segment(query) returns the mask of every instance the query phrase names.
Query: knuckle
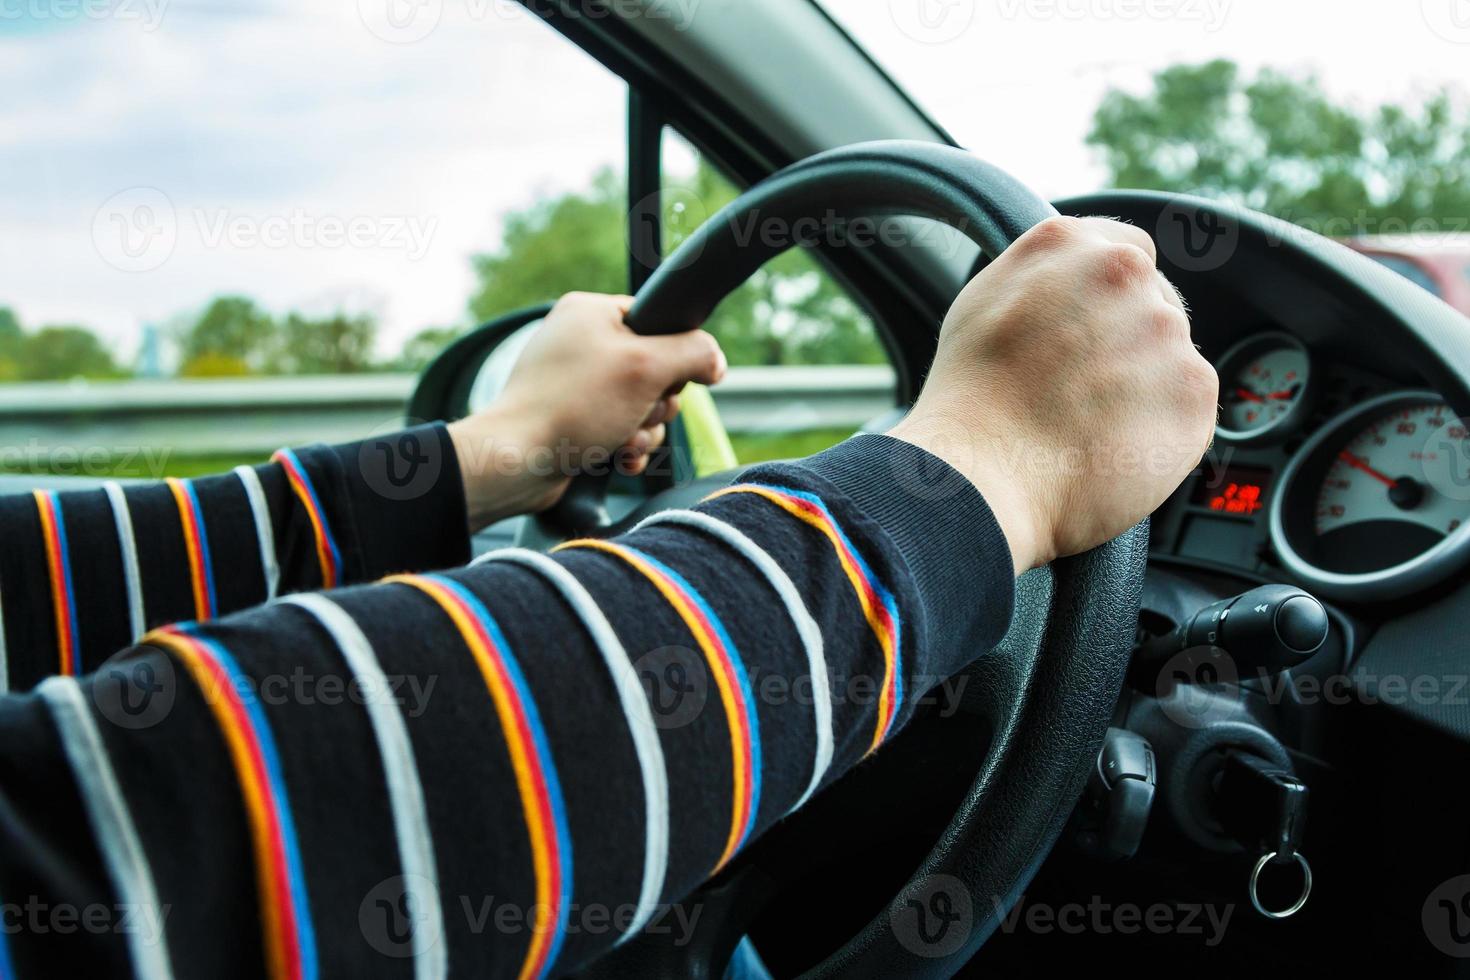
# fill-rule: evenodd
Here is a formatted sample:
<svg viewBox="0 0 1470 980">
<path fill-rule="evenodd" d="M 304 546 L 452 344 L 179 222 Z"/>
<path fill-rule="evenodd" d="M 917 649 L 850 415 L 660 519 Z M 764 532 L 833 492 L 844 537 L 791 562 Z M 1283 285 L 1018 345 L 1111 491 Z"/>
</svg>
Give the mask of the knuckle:
<svg viewBox="0 0 1470 980">
<path fill-rule="evenodd" d="M 1168 339 L 1181 338 L 1188 339 L 1190 335 L 1190 322 L 1186 312 L 1166 302 L 1162 302 L 1154 308 L 1151 319 L 1152 326 L 1157 334 Z"/>
<path fill-rule="evenodd" d="M 1124 243 L 1110 243 L 1102 248 L 1101 266 L 1100 273 L 1103 281 L 1114 288 L 1123 289 L 1131 288 L 1152 279 L 1157 272 L 1153 258 L 1144 250 L 1137 245 Z"/>
<path fill-rule="evenodd" d="M 1075 217 L 1063 215 L 1057 215 L 1048 218 L 1034 226 L 1022 239 L 1026 244 L 1034 248 L 1055 248 L 1077 240 L 1081 236 L 1082 220 Z"/>
<path fill-rule="evenodd" d="M 1192 404 L 1205 407 L 1212 413 L 1218 400 L 1219 390 L 1218 376 L 1213 366 L 1207 361 L 1191 346 L 1177 370 L 1183 390 L 1187 398 Z"/>
</svg>

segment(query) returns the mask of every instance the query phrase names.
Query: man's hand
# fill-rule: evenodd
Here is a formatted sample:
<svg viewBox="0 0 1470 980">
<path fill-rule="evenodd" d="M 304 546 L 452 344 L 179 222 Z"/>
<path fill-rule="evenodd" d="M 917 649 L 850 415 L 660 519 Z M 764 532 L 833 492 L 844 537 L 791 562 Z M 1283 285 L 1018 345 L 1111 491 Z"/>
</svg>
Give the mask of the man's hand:
<svg viewBox="0 0 1470 980">
<path fill-rule="evenodd" d="M 703 331 L 652 337 L 637 336 L 623 323 L 632 297 L 571 293 L 558 302 L 524 349 L 503 392 L 489 409 L 449 426 L 463 472 L 471 526 L 476 529 L 504 516 L 547 509 L 557 502 L 581 467 L 614 465 L 622 472 L 639 473 L 647 465 L 648 452 L 663 442 L 667 423 L 678 411 L 677 393 L 690 381 L 713 385 L 723 378 L 727 363 L 714 337 Z"/>
<path fill-rule="evenodd" d="M 1060 557 L 1079 553 L 1114 538 L 1157 508 L 1198 463 L 1210 444 L 1217 412 L 1218 378 L 1191 341 L 1188 316 L 1177 293 L 1157 269 L 1154 241 L 1138 228 L 1103 219 L 1052 218 L 1029 231 L 964 289 L 945 319 L 933 368 L 912 413 L 889 434 L 929 450 L 960 470 L 981 490 L 1007 536 L 1018 573 Z"/>
</svg>

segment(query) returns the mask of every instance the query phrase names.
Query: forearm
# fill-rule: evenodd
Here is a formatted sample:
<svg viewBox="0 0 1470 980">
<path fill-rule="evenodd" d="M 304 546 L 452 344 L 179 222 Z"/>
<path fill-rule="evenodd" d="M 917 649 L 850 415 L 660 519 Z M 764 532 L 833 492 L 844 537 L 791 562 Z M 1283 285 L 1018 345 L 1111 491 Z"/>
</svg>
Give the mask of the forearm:
<svg viewBox="0 0 1470 980">
<path fill-rule="evenodd" d="M 0 689 L 26 690 L 51 674 L 78 674 L 92 669 L 154 627 L 177 621 L 207 621 L 287 593 L 374 580 L 389 572 L 449 567 L 468 557 L 462 490 L 453 447 L 443 427 L 425 427 L 339 447 L 318 446 L 280 453 L 269 463 L 203 479 L 107 486 L 99 490 L 0 496 Z"/>
<path fill-rule="evenodd" d="M 997 525 L 972 487 L 916 448 L 867 436 L 806 465 L 763 468 L 692 512 L 670 514 L 613 542 L 576 544 L 549 557 L 510 552 L 468 569 L 280 603 L 192 631 L 156 633 L 117 669 L 81 682 L 83 700 L 107 750 L 76 764 L 114 770 L 157 902 L 169 910 L 163 940 L 179 974 L 259 975 L 263 964 L 317 963 L 324 975 L 410 973 L 405 953 L 468 976 L 561 973 L 608 947 L 622 930 L 645 922 L 657 903 L 677 900 L 813 792 L 893 736 L 928 687 L 989 648 L 1006 628 L 1012 595 L 1011 560 Z M 79 811 L 73 784 L 36 774 L 60 764 L 55 732 L 33 700 L 0 703 L 0 764 L 27 775 L 3 784 L 10 840 L 55 859 L 37 862 L 12 848 L 0 857 L 0 900 L 30 888 L 69 901 L 116 901 L 124 865 L 77 827 L 47 824 L 45 813 Z M 171 691 L 171 705 L 139 728 L 120 721 L 111 686 L 138 694 L 145 683 Z M 149 949 L 112 935 L 65 947 L 93 963 L 150 956 Z M 398 933 L 378 913 L 397 907 L 407 880 L 420 930 Z M 16 960 L 56 954 L 55 940 L 9 936 Z M 396 679 L 395 699 L 350 698 L 350 689 L 383 691 L 382 677 Z M 607 909 L 610 933 L 568 918 Z M 553 911 L 543 931 L 525 925 L 538 904 Z M 927 471 L 945 478 L 917 486 L 904 475 Z"/>
</svg>

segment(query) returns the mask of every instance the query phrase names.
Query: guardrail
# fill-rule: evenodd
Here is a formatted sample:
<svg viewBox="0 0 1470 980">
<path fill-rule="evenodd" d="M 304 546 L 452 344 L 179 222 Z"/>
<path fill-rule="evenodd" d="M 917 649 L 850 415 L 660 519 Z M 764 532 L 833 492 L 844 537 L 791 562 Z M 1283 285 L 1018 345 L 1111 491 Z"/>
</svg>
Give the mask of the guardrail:
<svg viewBox="0 0 1470 980">
<path fill-rule="evenodd" d="M 377 375 L 0 384 L 0 451 L 12 458 L 1 463 L 48 456 L 62 450 L 73 453 L 113 453 L 165 447 L 176 455 L 264 455 L 284 445 L 347 441 L 403 424 L 403 408 L 417 379 L 410 374 Z M 893 405 L 894 375 L 886 366 L 735 368 L 713 394 L 728 429 L 735 432 L 779 432 L 818 428 L 857 428 Z"/>
</svg>

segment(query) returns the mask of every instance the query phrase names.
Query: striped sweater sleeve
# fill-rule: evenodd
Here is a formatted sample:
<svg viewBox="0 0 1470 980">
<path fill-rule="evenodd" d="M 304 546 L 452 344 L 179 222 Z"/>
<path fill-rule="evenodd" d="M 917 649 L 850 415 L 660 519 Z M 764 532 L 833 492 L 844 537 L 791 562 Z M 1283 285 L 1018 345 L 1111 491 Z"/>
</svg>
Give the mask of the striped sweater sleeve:
<svg viewBox="0 0 1470 980">
<path fill-rule="evenodd" d="M 282 450 L 267 464 L 204 479 L 106 485 L 100 490 L 72 492 L 39 491 L 0 498 L 0 690 L 29 690 L 50 674 L 75 676 L 92 670 L 155 627 L 182 620 L 205 622 L 290 593 L 370 581 L 390 572 L 431 570 L 460 564 L 469 556 L 463 494 L 450 440 L 444 426 L 428 426 L 344 446 Z"/>
<path fill-rule="evenodd" d="M 997 643 L 1007 626 L 1013 599 L 1011 556 L 986 503 L 960 475 L 913 445 L 865 435 L 802 463 L 761 467 L 691 510 L 663 513 L 617 539 L 573 542 L 549 554 L 509 550 L 448 573 L 397 573 L 378 583 L 292 597 L 206 623 L 161 627 L 95 675 L 49 678 L 32 694 L 0 698 L 0 975 L 257 977 L 543 977 L 567 974 L 663 916 L 703 881 L 736 860 L 764 830 L 898 735 L 927 689 Z M 88 928 L 57 929 L 58 916 L 89 916 Z"/>
</svg>

